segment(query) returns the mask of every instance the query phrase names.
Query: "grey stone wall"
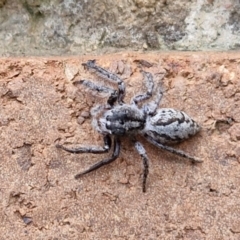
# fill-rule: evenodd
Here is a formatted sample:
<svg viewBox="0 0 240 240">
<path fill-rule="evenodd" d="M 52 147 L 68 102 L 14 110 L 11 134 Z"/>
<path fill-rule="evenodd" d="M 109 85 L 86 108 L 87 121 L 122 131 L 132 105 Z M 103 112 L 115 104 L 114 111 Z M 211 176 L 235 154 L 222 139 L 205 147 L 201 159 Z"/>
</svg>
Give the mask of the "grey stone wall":
<svg viewBox="0 0 240 240">
<path fill-rule="evenodd" d="M 240 40 L 240 1 L 236 0 L 178 0 L 174 1 L 166 0 L 120 0 L 116 1 L 108 0 L 0 0 L 0 56 L 42 55 L 72 55 L 77 54 L 106 52 L 126 49 L 139 50 L 226 50 L 239 48 Z"/>
</svg>

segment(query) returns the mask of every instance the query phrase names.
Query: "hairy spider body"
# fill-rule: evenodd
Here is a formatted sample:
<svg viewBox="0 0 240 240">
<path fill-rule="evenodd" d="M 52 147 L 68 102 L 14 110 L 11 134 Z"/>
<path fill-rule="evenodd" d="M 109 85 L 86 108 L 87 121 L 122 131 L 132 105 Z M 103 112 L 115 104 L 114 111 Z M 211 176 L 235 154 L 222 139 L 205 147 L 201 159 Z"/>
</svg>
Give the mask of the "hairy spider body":
<svg viewBox="0 0 240 240">
<path fill-rule="evenodd" d="M 200 162 L 202 161 L 183 152 L 167 145 L 178 143 L 196 134 L 200 129 L 199 125 L 190 117 L 184 112 L 169 108 L 163 108 L 157 109 L 163 94 L 160 88 L 157 92 L 155 100 L 141 106 L 139 106 L 141 102 L 150 98 L 154 89 L 154 83 L 152 74 L 148 72 L 142 71 L 147 89 L 145 93 L 135 96 L 132 100 L 130 104 L 125 104 L 123 100 L 125 93 L 125 84 L 118 76 L 96 65 L 94 60 L 90 60 L 82 65 L 91 70 L 101 77 L 105 79 L 118 84 L 118 91 L 107 87 L 98 85 L 88 80 L 81 80 L 74 83 L 81 84 L 93 91 L 109 93 L 109 97 L 106 104 L 96 106 L 90 111 L 93 118 L 92 123 L 93 127 L 103 136 L 104 146 L 102 147 L 93 146 L 89 147 L 81 147 L 73 149 L 69 149 L 62 145 L 57 145 L 57 147 L 72 153 L 91 153 L 95 154 L 106 153 L 111 149 L 113 139 L 113 151 L 111 157 L 105 159 L 93 165 L 88 169 L 76 175 L 75 178 L 78 178 L 85 174 L 97 169 L 116 160 L 120 152 L 120 140 L 122 136 L 129 136 L 142 159 L 144 168 L 143 173 L 143 183 L 142 188 L 144 193 L 146 190 L 146 182 L 148 174 L 149 161 L 145 150 L 141 143 L 137 141 L 137 135 L 139 134 L 145 137 L 152 144 L 162 149 L 190 160 L 194 162 Z"/>
<path fill-rule="evenodd" d="M 155 116 L 150 116 L 146 114 L 140 109 L 134 105 L 124 104 L 115 107 L 115 108 L 110 110 L 104 111 L 102 116 L 97 120 L 94 118 L 92 126 L 100 133 L 105 134 L 115 135 L 119 136 L 135 134 L 139 134 L 151 136 L 153 138 L 158 142 L 165 144 L 172 144 L 181 142 L 196 134 L 200 129 L 197 123 L 193 120 L 184 112 L 169 108 L 164 108 L 157 110 Z"/>
<path fill-rule="evenodd" d="M 102 116 L 97 120 L 97 126 L 94 118 L 93 123 L 92 125 L 97 129 L 99 133 L 103 134 L 107 134 L 119 136 L 128 135 L 136 133 L 144 128 L 146 121 L 146 117 L 144 113 L 139 109 L 135 106 L 133 106 L 126 104 L 121 104 L 123 105 L 119 105 L 114 108 L 110 110 L 104 111 Z"/>
<path fill-rule="evenodd" d="M 162 108 L 157 110 L 156 114 L 153 116 L 148 116 L 145 127 L 142 132 L 147 135 L 152 137 L 158 142 L 164 144 L 173 144 L 181 142 L 196 134 L 200 129 L 199 125 L 184 112 L 169 108 Z"/>
</svg>

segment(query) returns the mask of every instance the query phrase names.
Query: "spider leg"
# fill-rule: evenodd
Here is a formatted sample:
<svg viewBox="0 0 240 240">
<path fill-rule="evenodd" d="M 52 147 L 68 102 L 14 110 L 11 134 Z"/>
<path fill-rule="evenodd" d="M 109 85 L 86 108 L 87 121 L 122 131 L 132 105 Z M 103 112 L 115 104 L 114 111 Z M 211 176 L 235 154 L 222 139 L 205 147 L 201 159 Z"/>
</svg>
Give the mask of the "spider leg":
<svg viewBox="0 0 240 240">
<path fill-rule="evenodd" d="M 149 115 L 153 115 L 156 111 L 158 107 L 163 95 L 163 92 L 160 86 L 159 89 L 157 93 L 157 95 L 155 99 L 155 100 L 152 101 L 148 103 L 143 106 L 143 111 Z"/>
<path fill-rule="evenodd" d="M 87 153 L 100 154 L 105 153 L 109 151 L 111 147 L 111 139 L 109 135 L 107 135 L 103 137 L 104 142 L 104 146 L 102 147 L 95 146 L 87 147 L 81 147 L 70 149 L 62 145 L 57 144 L 56 147 L 64 150 L 68 152 L 78 154 L 83 153 Z"/>
<path fill-rule="evenodd" d="M 142 158 L 143 162 L 144 169 L 143 172 L 143 177 L 142 188 L 143 192 L 146 192 L 146 182 L 149 171 L 149 160 L 147 156 L 146 152 L 143 146 L 140 142 L 136 141 L 135 140 L 135 144 L 134 144 L 137 151 Z"/>
<path fill-rule="evenodd" d="M 75 80 L 74 85 L 81 84 L 90 89 L 94 91 L 102 93 L 102 92 L 105 93 L 111 93 L 111 94 L 116 90 L 107 87 L 105 86 L 98 85 L 88 80 L 78 80 L 80 81 L 76 81 Z"/>
<path fill-rule="evenodd" d="M 99 168 L 112 162 L 118 158 L 120 151 L 120 142 L 118 138 L 115 138 L 114 141 L 114 147 L 113 152 L 111 157 L 100 161 L 96 163 L 90 167 L 86 170 L 76 175 L 75 174 L 75 179 L 77 179 L 81 177 L 81 176 L 98 169 Z"/>
<path fill-rule="evenodd" d="M 131 101 L 132 104 L 137 104 L 152 97 L 154 86 L 153 76 L 151 73 L 144 71 L 142 71 L 144 78 L 145 84 L 147 88 L 147 91 L 143 94 L 138 95 L 134 97 Z M 157 93 L 157 95 L 154 101 L 151 101 L 151 102 L 144 105 L 143 106 L 143 110 L 146 114 L 151 115 L 153 115 L 156 111 L 162 98 L 163 94 L 161 87 L 159 87 L 159 89 Z"/>
<path fill-rule="evenodd" d="M 190 160 L 193 162 L 203 162 L 202 160 L 189 155 L 183 151 L 179 150 L 176 149 L 169 146 L 164 145 L 160 143 L 159 143 L 151 137 L 145 134 L 144 136 L 149 142 L 158 147 L 162 149 L 177 155 Z"/>
<path fill-rule="evenodd" d="M 153 75 L 150 73 L 145 71 L 141 71 L 143 75 L 144 79 L 145 85 L 147 88 L 147 92 L 144 93 L 136 96 L 131 100 L 131 103 L 138 104 L 138 103 L 148 99 L 152 96 L 153 91 L 154 87 Z"/>
<path fill-rule="evenodd" d="M 88 63 L 83 63 L 82 65 L 93 71 L 95 73 L 102 78 L 114 83 L 117 83 L 118 85 L 118 100 L 119 104 L 121 104 L 123 103 L 123 99 L 125 94 L 125 84 L 120 77 L 117 76 L 117 75 L 110 72 L 101 67 L 100 67 L 95 64 L 97 62 L 94 60 L 90 60 L 86 62 Z"/>
<path fill-rule="evenodd" d="M 113 106 L 116 101 L 118 97 L 118 95 L 117 91 L 111 88 L 109 88 L 105 86 L 98 85 L 88 80 L 81 80 L 79 81 L 75 81 L 74 84 L 81 84 L 90 89 L 97 92 L 102 93 L 106 93 L 111 94 L 108 99 L 107 102 L 110 106 Z"/>
</svg>

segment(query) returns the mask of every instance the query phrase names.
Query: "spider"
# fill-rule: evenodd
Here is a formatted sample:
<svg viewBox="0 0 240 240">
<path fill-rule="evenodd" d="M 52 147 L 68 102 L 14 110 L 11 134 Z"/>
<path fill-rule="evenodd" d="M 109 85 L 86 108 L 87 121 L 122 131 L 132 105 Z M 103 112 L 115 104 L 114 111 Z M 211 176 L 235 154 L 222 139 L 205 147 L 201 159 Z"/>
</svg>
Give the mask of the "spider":
<svg viewBox="0 0 240 240">
<path fill-rule="evenodd" d="M 134 144 L 135 148 L 141 157 L 143 162 L 143 168 L 142 191 L 146 193 L 146 182 L 149 171 L 149 159 L 143 145 L 137 139 L 138 133 L 147 139 L 146 140 L 157 147 L 192 161 L 193 162 L 202 162 L 200 159 L 193 157 L 182 151 L 169 146 L 168 145 L 181 142 L 196 134 L 200 130 L 200 126 L 184 112 L 170 108 L 157 108 L 163 95 L 161 88 L 160 86 L 154 100 L 144 104 L 143 102 L 151 98 L 153 94 L 154 86 L 153 75 L 149 72 L 141 70 L 145 83 L 147 91 L 132 98 L 130 104 L 124 103 L 125 89 L 125 85 L 122 79 L 117 75 L 112 73 L 97 65 L 95 60 L 90 60 L 83 64 L 86 69 L 90 70 L 102 78 L 118 85 L 118 91 L 106 86 L 98 85 L 88 80 L 84 80 L 76 81 L 75 84 L 81 84 L 93 91 L 110 94 L 106 104 L 94 106 L 91 110 L 91 114 L 93 118 L 92 125 L 103 137 L 104 147 L 92 146 L 87 146 L 70 149 L 62 145 L 57 144 L 56 147 L 64 150 L 68 152 L 78 154 L 83 153 L 102 154 L 111 151 L 113 141 L 113 150 L 111 156 L 96 163 L 83 172 L 77 174 L 74 179 L 76 179 L 116 160 L 120 154 L 121 138 L 124 136 L 128 136 Z"/>
</svg>

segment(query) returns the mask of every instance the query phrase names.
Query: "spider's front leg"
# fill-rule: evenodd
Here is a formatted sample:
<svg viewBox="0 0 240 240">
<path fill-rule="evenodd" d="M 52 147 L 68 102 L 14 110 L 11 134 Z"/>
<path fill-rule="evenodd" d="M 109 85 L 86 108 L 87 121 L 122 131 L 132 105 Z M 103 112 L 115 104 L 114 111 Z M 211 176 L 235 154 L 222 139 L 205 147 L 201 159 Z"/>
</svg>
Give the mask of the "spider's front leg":
<svg viewBox="0 0 240 240">
<path fill-rule="evenodd" d="M 102 147 L 95 146 L 85 147 L 80 147 L 71 149 L 66 147 L 62 145 L 57 144 L 56 147 L 64 150 L 68 152 L 77 154 L 84 153 L 102 154 L 108 152 L 110 150 L 111 146 L 111 139 L 109 135 L 107 135 L 103 137 L 104 142 L 104 146 Z"/>
<path fill-rule="evenodd" d="M 82 65 L 93 71 L 95 73 L 102 78 L 114 83 L 117 83 L 118 85 L 118 100 L 119 104 L 123 104 L 123 99 L 125 95 L 125 84 L 122 79 L 115 74 L 112 73 L 108 71 L 103 68 L 96 65 L 96 61 L 94 60 L 90 60 L 86 62 L 88 63 L 83 63 Z"/>
<path fill-rule="evenodd" d="M 114 141 L 113 151 L 112 156 L 106 159 L 100 161 L 90 167 L 86 170 L 76 175 L 75 174 L 75 179 L 77 179 L 81 177 L 81 176 L 91 172 L 98 169 L 99 168 L 112 162 L 118 158 L 120 151 L 120 140 L 117 138 L 115 138 Z"/>
<path fill-rule="evenodd" d="M 105 86 L 98 85 L 88 80 L 79 80 L 81 81 L 76 81 L 75 80 L 74 85 L 81 84 L 90 89 L 99 93 L 105 93 L 110 94 L 109 99 L 108 97 L 107 103 L 111 106 L 113 106 L 117 99 L 118 99 L 118 95 L 117 91 L 111 88 L 109 88 Z"/>
</svg>

